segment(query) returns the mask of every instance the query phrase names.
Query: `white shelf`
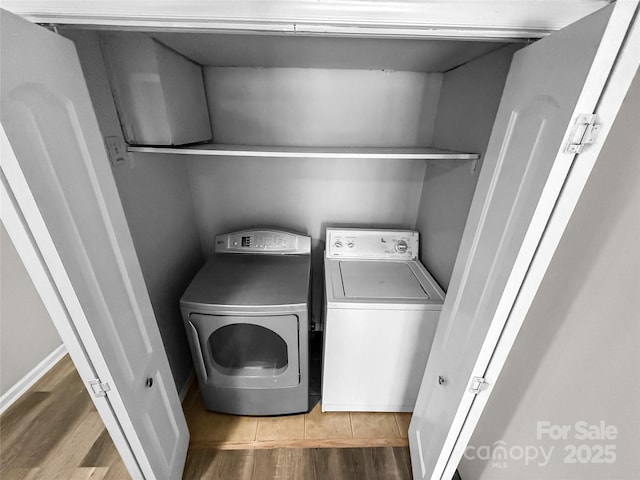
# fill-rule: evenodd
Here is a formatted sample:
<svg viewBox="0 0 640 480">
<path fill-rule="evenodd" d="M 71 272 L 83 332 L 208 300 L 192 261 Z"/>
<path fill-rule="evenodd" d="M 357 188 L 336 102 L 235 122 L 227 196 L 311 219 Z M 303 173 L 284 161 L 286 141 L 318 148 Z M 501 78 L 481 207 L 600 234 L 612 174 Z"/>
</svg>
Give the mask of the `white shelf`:
<svg viewBox="0 0 640 480">
<path fill-rule="evenodd" d="M 126 149 L 130 152 L 165 154 L 236 157 L 292 158 L 341 159 L 387 159 L 410 160 L 477 160 L 481 156 L 471 153 L 465 153 L 429 148 L 338 148 L 316 147 L 285 147 L 203 144 L 193 146 L 175 147 L 130 146 Z"/>
</svg>

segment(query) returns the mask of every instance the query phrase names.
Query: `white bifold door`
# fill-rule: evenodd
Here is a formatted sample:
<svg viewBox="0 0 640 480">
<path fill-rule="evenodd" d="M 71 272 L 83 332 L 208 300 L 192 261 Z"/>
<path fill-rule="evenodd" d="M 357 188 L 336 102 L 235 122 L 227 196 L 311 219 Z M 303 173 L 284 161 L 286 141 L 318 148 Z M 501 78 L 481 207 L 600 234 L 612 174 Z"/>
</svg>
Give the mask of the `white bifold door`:
<svg viewBox="0 0 640 480">
<path fill-rule="evenodd" d="M 637 1 L 620 0 L 595 13 L 520 50 L 514 55 L 463 236 L 460 249 L 411 422 L 409 434 L 414 479 L 450 480 L 453 475 L 560 237 L 638 65 L 640 39 L 636 21 Z M 580 146 L 595 136 L 595 145 Z"/>
<path fill-rule="evenodd" d="M 115 184 L 74 45 L 69 40 L 3 11 L 1 15 L 1 62 L 2 218 L 54 321 L 88 390 L 133 478 L 160 479 L 181 479 L 187 452 L 189 433 Z"/>
</svg>

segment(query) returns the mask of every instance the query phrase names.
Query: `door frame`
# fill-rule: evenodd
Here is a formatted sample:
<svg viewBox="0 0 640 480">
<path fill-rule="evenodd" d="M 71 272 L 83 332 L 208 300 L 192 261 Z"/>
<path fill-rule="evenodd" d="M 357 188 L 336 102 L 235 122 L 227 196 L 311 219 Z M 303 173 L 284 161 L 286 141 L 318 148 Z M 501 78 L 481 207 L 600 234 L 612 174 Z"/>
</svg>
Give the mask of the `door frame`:
<svg viewBox="0 0 640 480">
<path fill-rule="evenodd" d="M 35 239 L 37 233 L 38 238 L 47 240 L 47 244 L 42 246 L 58 258 L 58 253 L 49 235 L 48 229 L 40 215 L 25 179 L 22 175 L 16 156 L 11 146 L 3 126 L 0 126 L 0 156 L 2 160 L 0 171 L 0 217 L 26 269 L 78 372 L 83 379 L 97 379 L 102 378 L 86 349 L 99 353 L 99 349 L 91 348 L 96 341 L 89 329 L 79 332 L 78 326 L 74 323 L 64 302 L 64 292 L 76 296 L 70 283 L 56 282 L 54 270 L 62 266 L 49 265 Z M 108 396 L 98 396 L 88 392 L 130 475 L 135 479 L 143 479 L 144 477 L 127 438 L 127 433 L 119 421 Z M 11 170 L 10 181 L 5 170 Z"/>
<path fill-rule="evenodd" d="M 489 379 L 490 387 L 473 401 L 466 421 L 461 426 L 459 435 L 451 450 L 448 461 L 443 471 L 444 478 L 451 478 L 488 399 L 530 305 L 543 277 L 600 151 L 602 146 L 602 141 L 587 149 L 579 157 L 568 177 L 561 194 L 548 220 L 548 224 L 537 252 L 524 280 L 516 285 L 507 285 L 520 292 L 494 351 L 489 356 L 484 376 Z M 69 287 L 56 284 L 51 271 L 34 239 L 34 230 L 49 237 L 48 231 L 37 211 L 18 206 L 16 192 L 27 198 L 32 196 L 25 182 L 23 186 L 10 185 L 6 177 L 1 173 L 1 218 L 28 272 L 67 348 L 74 363 L 84 378 L 100 378 L 84 347 L 93 343 L 82 337 L 71 320 L 60 296 L 60 289 Z M 600 138 L 604 138 L 608 132 L 639 64 L 632 51 L 632 42 L 627 38 L 610 78 L 610 83 L 616 83 L 616 88 L 606 88 L 595 111 L 600 117 L 602 124 Z M 129 444 L 126 433 L 122 429 L 107 397 L 91 396 L 127 467 L 134 478 L 144 478 Z M 3 129 L 0 133 L 1 156 L 17 165 L 17 161 Z M 131 19 L 127 25 L 134 29 L 148 26 L 142 19 Z M 639 36 L 637 20 L 631 35 L 636 42 Z M 35 18 L 16 8 L 9 7 L 18 14 L 30 18 Z M 54 244 L 47 245 L 57 255 Z M 63 17 L 56 17 L 59 23 Z"/>
<path fill-rule="evenodd" d="M 486 341 L 480 354 L 472 375 L 482 377 L 486 382 L 486 389 L 475 396 L 461 425 L 442 470 L 441 479 L 452 478 L 483 412 L 529 310 L 583 191 L 635 75 L 640 74 L 640 57 L 637 45 L 640 45 L 640 23 L 637 18 L 638 14 L 637 0 L 632 0 L 636 5 L 636 12 L 620 50 L 609 75 L 602 79 L 604 86 L 594 111 L 597 116 L 600 129 L 597 141 L 575 156 L 571 169 L 564 182 L 559 196 L 549 214 L 544 232 L 523 281 L 512 285 L 507 284 L 505 288 L 514 288 L 518 293 L 510 312 L 500 332 L 494 332 L 495 346 L 488 349 Z"/>
<path fill-rule="evenodd" d="M 146 15 L 147 1 L 131 0 L 125 3 L 106 0 L 94 0 L 89 3 L 82 0 L 67 0 L 60 5 L 52 5 L 51 0 L 4 0 L 2 7 L 35 23 L 77 25 L 105 28 L 144 29 L 148 30 L 167 29 L 181 32 L 198 31 L 231 32 L 253 34 L 272 33 L 310 35 L 459 39 L 476 40 L 526 42 L 533 38 L 541 38 L 574 22 L 605 6 L 601 0 L 581 0 L 550 2 L 514 2 L 510 0 L 450 0 L 446 2 L 417 2 L 409 0 L 396 0 L 392 2 L 375 2 L 364 0 L 342 0 L 338 9 L 333 1 L 303 1 L 271 0 L 259 2 L 252 0 L 219 0 L 215 2 L 196 0 L 186 5 L 168 0 L 157 2 L 153 17 Z"/>
</svg>

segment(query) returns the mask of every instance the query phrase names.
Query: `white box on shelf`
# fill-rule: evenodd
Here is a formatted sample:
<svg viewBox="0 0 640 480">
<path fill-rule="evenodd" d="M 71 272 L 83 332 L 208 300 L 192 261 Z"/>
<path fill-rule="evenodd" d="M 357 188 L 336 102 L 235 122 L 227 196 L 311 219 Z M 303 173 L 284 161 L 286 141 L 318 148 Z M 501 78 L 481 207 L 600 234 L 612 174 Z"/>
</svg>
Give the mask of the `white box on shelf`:
<svg viewBox="0 0 640 480">
<path fill-rule="evenodd" d="M 143 33 L 102 33 L 101 43 L 120 120 L 127 143 L 137 145 L 155 145 L 160 146 L 181 145 L 212 140 L 212 136 L 201 66 Z"/>
</svg>

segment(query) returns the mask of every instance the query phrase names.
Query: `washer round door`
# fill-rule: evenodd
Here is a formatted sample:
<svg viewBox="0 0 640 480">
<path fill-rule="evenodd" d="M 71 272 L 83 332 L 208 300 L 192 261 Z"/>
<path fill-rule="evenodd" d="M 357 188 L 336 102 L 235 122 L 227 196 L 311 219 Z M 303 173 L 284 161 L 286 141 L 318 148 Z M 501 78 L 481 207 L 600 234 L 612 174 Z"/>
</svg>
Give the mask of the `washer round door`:
<svg viewBox="0 0 640 480">
<path fill-rule="evenodd" d="M 201 380 L 210 385 L 234 387 L 257 388 L 291 387 L 300 383 L 299 351 L 299 318 L 295 315 L 265 316 L 234 316 L 191 314 L 188 321 L 190 328 L 190 338 Z"/>
</svg>

